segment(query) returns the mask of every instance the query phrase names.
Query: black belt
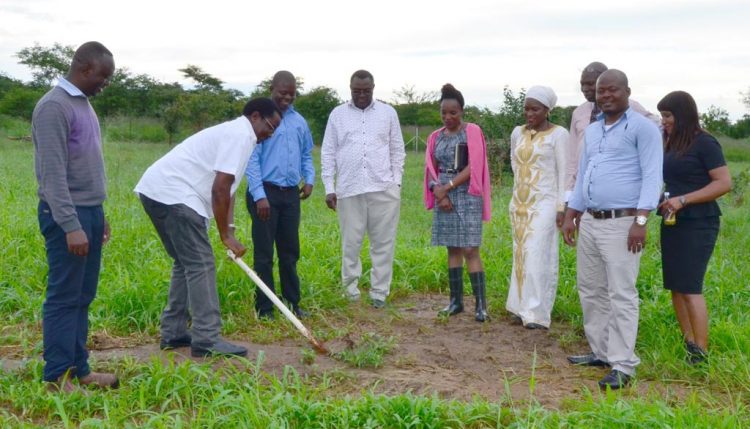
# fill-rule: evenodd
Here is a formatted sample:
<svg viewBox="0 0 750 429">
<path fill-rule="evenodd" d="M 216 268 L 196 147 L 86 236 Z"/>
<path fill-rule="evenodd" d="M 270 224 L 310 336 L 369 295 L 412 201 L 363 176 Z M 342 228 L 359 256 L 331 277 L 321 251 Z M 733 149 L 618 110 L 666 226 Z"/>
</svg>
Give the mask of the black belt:
<svg viewBox="0 0 750 429">
<path fill-rule="evenodd" d="M 451 169 L 439 168 L 439 172 L 453 174 L 459 173 L 459 170 L 455 169 Z"/>
<path fill-rule="evenodd" d="M 637 213 L 637 209 L 633 208 L 628 208 L 624 209 L 616 209 L 598 210 L 588 209 L 586 210 L 590 215 L 596 219 L 607 219 L 623 217 L 628 216 L 635 216 Z"/>
<path fill-rule="evenodd" d="M 263 185 L 263 186 L 269 188 L 281 191 L 286 191 L 297 190 L 300 189 L 296 186 L 280 186 L 270 182 L 265 182 L 264 180 Z"/>
</svg>

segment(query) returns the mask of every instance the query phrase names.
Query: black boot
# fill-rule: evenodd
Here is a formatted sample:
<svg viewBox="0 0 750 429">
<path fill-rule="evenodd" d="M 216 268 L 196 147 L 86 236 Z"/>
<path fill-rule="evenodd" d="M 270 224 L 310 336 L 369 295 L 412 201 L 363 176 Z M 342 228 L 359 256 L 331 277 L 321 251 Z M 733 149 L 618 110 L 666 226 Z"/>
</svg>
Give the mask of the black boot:
<svg viewBox="0 0 750 429">
<path fill-rule="evenodd" d="M 470 280 L 475 298 L 475 321 L 484 322 L 489 319 L 486 308 L 486 297 L 485 274 L 482 270 L 478 272 L 469 273 Z"/>
<path fill-rule="evenodd" d="M 449 276 L 450 298 L 449 305 L 440 311 L 440 314 L 446 314 L 450 316 L 463 312 L 464 309 L 463 304 L 463 267 L 458 267 L 454 268 L 449 268 Z"/>
</svg>

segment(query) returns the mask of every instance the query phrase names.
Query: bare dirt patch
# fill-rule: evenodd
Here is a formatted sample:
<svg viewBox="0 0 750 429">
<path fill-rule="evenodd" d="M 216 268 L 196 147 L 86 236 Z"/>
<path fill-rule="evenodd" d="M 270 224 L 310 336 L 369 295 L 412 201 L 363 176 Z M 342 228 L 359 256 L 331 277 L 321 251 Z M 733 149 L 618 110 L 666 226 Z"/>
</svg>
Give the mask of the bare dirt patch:
<svg viewBox="0 0 750 429">
<path fill-rule="evenodd" d="M 286 366 L 291 366 L 301 375 L 313 381 L 327 373 L 336 373 L 335 393 L 356 395 L 366 390 L 390 395 L 408 392 L 424 395 L 436 395 L 445 399 L 469 400 L 477 396 L 493 401 L 523 403 L 532 400 L 548 407 L 559 408 L 565 399 L 580 399 L 586 390 L 599 394 L 597 381 L 607 373 L 606 369 L 572 367 L 565 358 L 570 352 L 587 350 L 584 342 L 577 350 L 563 350 L 558 339 L 571 333 L 571 327 L 555 323 L 550 330 L 530 330 L 511 324 L 509 318 L 496 316 L 487 323 L 477 323 L 473 317 L 473 297 L 467 297 L 466 312 L 446 319 L 437 317 L 437 311 L 447 302 L 447 297 L 434 295 L 413 295 L 400 299 L 380 311 L 364 303 L 357 304 L 356 320 L 340 321 L 349 334 L 326 342 L 326 346 L 335 354 L 358 342 L 366 333 L 376 333 L 384 338 L 394 338 L 394 347 L 386 356 L 380 368 L 357 368 L 331 356 L 303 354 L 303 350 L 312 350 L 303 338 L 266 344 L 249 343 L 236 338 L 232 340 L 249 347 L 248 359 L 254 362 L 262 352 L 262 371 L 281 376 Z M 119 339 L 100 334 L 93 337 L 92 356 L 99 360 L 128 356 L 140 361 L 148 361 L 157 356 L 166 361 L 171 358 L 178 362 L 192 358 L 188 348 L 160 352 L 158 343 L 133 346 L 127 339 Z M 688 391 L 680 385 L 664 385 L 640 379 L 635 388 L 624 391 L 627 396 L 639 396 L 655 390 L 664 398 L 684 398 Z M 8 369 L 18 365 L 6 359 L 2 365 Z M 335 327 L 338 321 L 327 319 L 328 323 Z"/>
</svg>

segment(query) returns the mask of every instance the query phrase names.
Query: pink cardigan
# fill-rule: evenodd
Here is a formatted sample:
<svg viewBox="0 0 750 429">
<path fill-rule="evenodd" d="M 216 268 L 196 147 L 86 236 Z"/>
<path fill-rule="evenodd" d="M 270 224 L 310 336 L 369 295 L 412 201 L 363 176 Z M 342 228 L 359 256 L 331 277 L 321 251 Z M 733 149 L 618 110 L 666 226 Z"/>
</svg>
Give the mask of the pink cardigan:
<svg viewBox="0 0 750 429">
<path fill-rule="evenodd" d="M 477 124 L 467 123 L 466 128 L 469 164 L 471 170 L 468 194 L 483 197 L 483 209 L 482 220 L 486 222 L 491 219 L 491 188 L 488 163 L 486 153 L 486 142 L 481 129 Z M 445 128 L 442 127 L 431 134 L 428 139 L 425 157 L 424 196 L 424 204 L 429 211 L 436 204 L 434 195 L 429 189 L 430 181 L 439 182 L 437 165 L 433 163 L 433 156 L 438 135 Z"/>
</svg>

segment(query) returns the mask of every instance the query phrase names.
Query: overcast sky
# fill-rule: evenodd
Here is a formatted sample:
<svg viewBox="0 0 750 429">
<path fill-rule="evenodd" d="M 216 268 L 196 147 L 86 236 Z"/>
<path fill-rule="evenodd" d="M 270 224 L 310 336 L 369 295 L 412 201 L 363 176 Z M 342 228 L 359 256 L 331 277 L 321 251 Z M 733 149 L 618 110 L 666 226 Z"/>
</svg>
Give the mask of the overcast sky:
<svg viewBox="0 0 750 429">
<path fill-rule="evenodd" d="M 628 74 L 633 97 L 654 112 L 659 99 L 672 90 L 683 89 L 693 94 L 701 111 L 713 104 L 726 109 L 734 120 L 749 112 L 740 101 L 740 92 L 750 89 L 750 0 L 691 0 L 565 1 L 468 0 L 458 1 L 365 1 L 201 1 L 135 0 L 116 2 L 97 0 L 1 0 L 0 11 L 0 71 L 23 80 L 30 79 L 29 69 L 17 63 L 16 52 L 37 42 L 45 47 L 57 43 L 76 46 L 90 39 L 102 42 L 114 53 L 116 64 L 164 81 L 186 83 L 178 69 L 192 63 L 226 82 L 226 86 L 249 93 L 261 80 L 284 68 L 304 78 L 306 90 L 319 85 L 333 87 L 343 99 L 348 99 L 348 81 L 352 72 L 363 67 L 374 73 L 376 98 L 392 100 L 394 90 L 410 84 L 418 91 L 435 91 L 448 81 L 464 93 L 466 103 L 495 109 L 501 104 L 502 88 L 507 85 L 515 91 L 537 84 L 550 85 L 557 93 L 560 105 L 577 105 L 583 101 L 578 82 L 582 68 L 595 59 Z"/>
</svg>

